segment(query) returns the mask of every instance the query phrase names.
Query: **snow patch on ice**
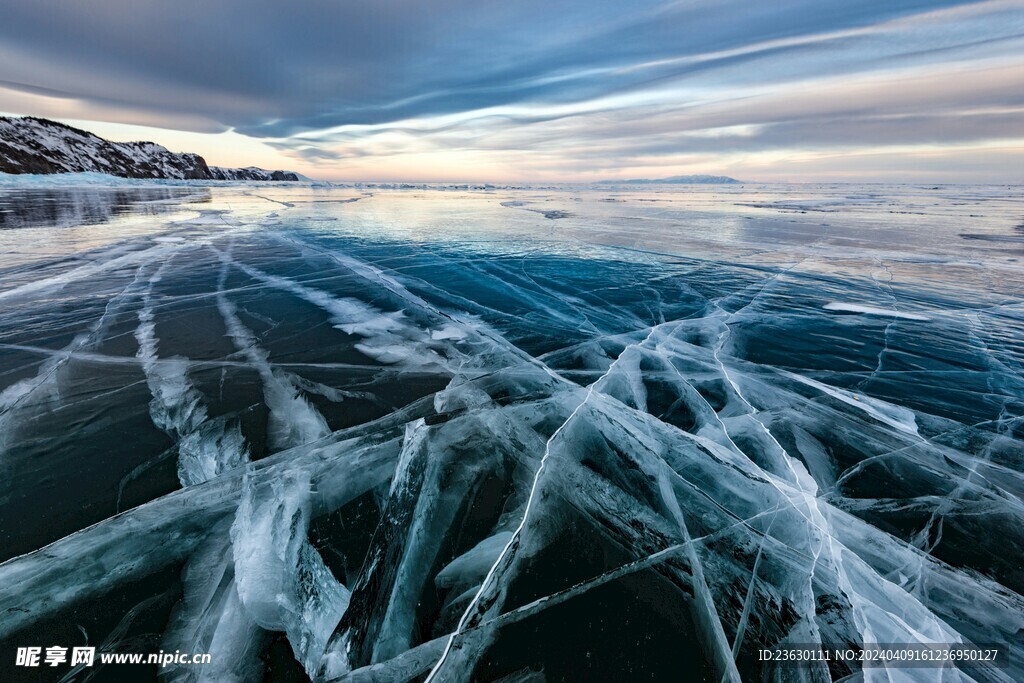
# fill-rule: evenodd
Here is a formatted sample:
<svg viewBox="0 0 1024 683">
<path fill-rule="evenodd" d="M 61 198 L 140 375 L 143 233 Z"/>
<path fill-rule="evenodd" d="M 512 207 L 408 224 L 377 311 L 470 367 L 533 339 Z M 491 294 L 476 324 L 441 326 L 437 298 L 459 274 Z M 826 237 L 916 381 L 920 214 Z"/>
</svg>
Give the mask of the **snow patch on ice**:
<svg viewBox="0 0 1024 683">
<path fill-rule="evenodd" d="M 455 325 L 449 324 L 431 332 L 431 338 L 434 340 L 466 340 L 467 334 L 465 330 Z"/>
<path fill-rule="evenodd" d="M 188 360 L 178 357 L 159 359 L 152 299 L 154 287 L 161 281 L 163 270 L 170 261 L 166 261 L 150 278 L 143 296 L 143 306 L 138 313 L 139 324 L 134 334 L 139 346 L 138 355 L 153 398 L 150 404 L 150 414 L 154 424 L 177 441 L 179 482 L 184 486 L 194 485 L 213 479 L 228 470 L 248 462 L 250 454 L 238 423 L 230 424 L 222 419 L 209 419 L 202 395 L 193 386 L 188 376 Z"/>
<path fill-rule="evenodd" d="M 926 316 L 918 314 L 858 304 L 838 302 L 831 302 L 824 305 L 822 309 L 831 311 L 863 314 L 868 315 L 900 318 L 909 320 L 924 321 L 931 320 Z"/>
<path fill-rule="evenodd" d="M 237 313 L 237 306 L 226 297 L 225 288 L 228 268 L 233 262 L 229 253 L 218 251 L 222 264 L 216 297 L 217 305 L 235 347 L 249 361 L 260 376 L 264 387 L 264 398 L 270 411 L 268 431 L 272 446 L 279 450 L 305 444 L 326 436 L 331 431 L 322 415 L 302 395 L 289 374 L 273 366 L 269 360 L 269 353 L 258 346 L 256 337 L 242 322 Z"/>
</svg>

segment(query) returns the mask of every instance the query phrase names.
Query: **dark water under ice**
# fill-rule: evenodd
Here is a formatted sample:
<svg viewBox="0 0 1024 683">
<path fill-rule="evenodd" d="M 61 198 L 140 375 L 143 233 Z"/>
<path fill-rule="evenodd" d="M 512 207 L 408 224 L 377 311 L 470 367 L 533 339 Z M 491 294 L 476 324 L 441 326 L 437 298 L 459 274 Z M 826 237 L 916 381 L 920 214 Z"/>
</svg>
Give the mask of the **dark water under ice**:
<svg viewBox="0 0 1024 683">
<path fill-rule="evenodd" d="M 852 674 L 883 681 L 888 672 L 838 664 L 785 668 L 756 662 L 757 650 L 787 643 L 940 642 L 1002 643 L 1010 649 L 1011 668 L 902 669 L 891 680 L 1022 680 L 1024 671 L 1024 206 L 1019 187 L 777 186 L 497 191 L 369 190 L 268 185 L 43 188 L 9 183 L 0 190 L 0 619 L 0 680 L 437 681 L 837 680 Z M 210 652 L 206 667 L 13 667 L 16 646 L 57 644 L 123 652 Z"/>
</svg>

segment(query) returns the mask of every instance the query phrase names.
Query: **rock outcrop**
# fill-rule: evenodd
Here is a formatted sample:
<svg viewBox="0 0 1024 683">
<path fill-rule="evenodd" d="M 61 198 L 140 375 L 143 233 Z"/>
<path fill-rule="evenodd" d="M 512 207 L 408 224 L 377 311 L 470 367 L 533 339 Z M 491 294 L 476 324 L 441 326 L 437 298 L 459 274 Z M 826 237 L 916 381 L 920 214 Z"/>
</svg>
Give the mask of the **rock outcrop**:
<svg viewBox="0 0 1024 683">
<path fill-rule="evenodd" d="M 269 171 L 257 168 L 225 168 L 208 165 L 202 156 L 192 153 L 175 153 L 153 142 L 111 142 L 91 133 L 49 120 L 35 117 L 0 117 L 0 172 L 12 174 L 40 174 L 96 172 L 127 178 L 227 180 L 299 181 L 299 175 L 286 171 Z"/>
</svg>

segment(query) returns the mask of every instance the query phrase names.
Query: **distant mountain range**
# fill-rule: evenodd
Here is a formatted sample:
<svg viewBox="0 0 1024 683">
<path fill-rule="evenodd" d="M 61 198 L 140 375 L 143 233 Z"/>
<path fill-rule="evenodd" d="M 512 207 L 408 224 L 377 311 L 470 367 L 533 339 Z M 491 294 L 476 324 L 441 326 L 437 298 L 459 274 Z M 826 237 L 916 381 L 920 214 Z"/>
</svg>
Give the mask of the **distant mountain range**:
<svg viewBox="0 0 1024 683">
<path fill-rule="evenodd" d="M 153 142 L 111 142 L 91 133 L 49 120 L 35 117 L 0 117 L 0 172 L 11 174 L 43 174 L 97 172 L 128 178 L 219 180 L 297 181 L 301 177 L 293 172 L 255 168 L 225 168 L 208 165 L 202 156 L 191 153 L 174 153 Z"/>
<path fill-rule="evenodd" d="M 599 181 L 599 184 L 737 184 L 741 182 L 731 177 L 724 176 L 702 175 L 687 175 L 683 176 L 676 176 L 658 179 L 639 179 L 609 180 Z"/>
</svg>

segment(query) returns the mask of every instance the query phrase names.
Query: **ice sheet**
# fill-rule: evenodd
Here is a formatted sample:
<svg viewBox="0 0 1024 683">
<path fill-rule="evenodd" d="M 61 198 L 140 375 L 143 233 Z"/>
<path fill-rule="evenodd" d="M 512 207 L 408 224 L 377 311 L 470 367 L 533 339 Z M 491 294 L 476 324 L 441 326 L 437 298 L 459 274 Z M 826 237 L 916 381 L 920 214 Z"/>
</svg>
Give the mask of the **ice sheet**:
<svg viewBox="0 0 1024 683">
<path fill-rule="evenodd" d="M 314 184 L 197 186 L 150 213 L 151 196 L 120 197 L 117 212 L 71 209 L 148 186 L 84 178 L 0 180 L 0 201 L 18 202 L 25 220 L 0 235 L 0 303 L 0 510 L 7 553 L 0 567 L 0 641 L 15 643 L 78 621 L 111 649 L 154 636 L 164 648 L 212 652 L 213 668 L 169 667 L 162 675 L 172 681 L 283 679 L 322 681 L 673 680 L 682 667 L 707 680 L 1018 680 L 1024 676 L 1024 341 L 1023 270 L 1014 241 L 962 237 L 1016 235 L 1024 203 L 1004 188 L 801 186 L 680 188 L 341 188 Z M 788 643 L 851 643 L 1002 642 L 1014 656 L 1009 668 L 862 670 L 856 665 L 781 667 L 757 662 L 756 651 Z M 40 204 L 56 196 L 62 239 L 40 247 Z M 143 610 L 164 626 L 156 637 L 135 623 Z M 122 609 L 101 607 L 121 595 L 140 595 Z"/>
</svg>

